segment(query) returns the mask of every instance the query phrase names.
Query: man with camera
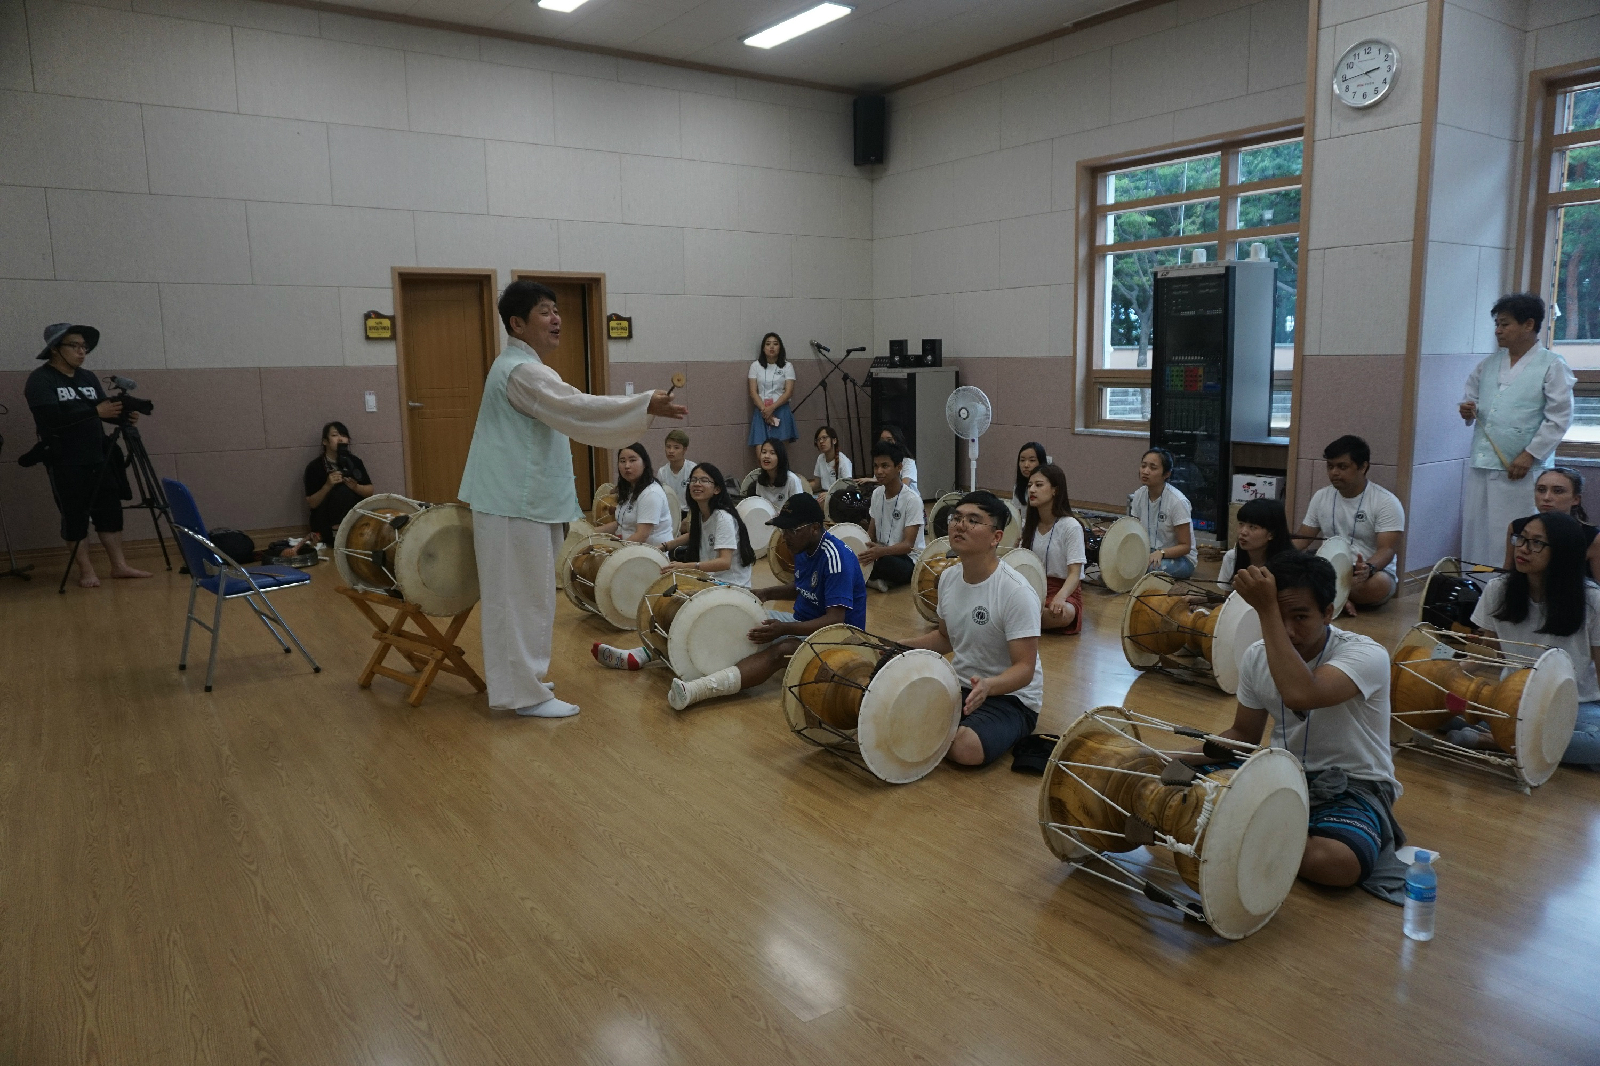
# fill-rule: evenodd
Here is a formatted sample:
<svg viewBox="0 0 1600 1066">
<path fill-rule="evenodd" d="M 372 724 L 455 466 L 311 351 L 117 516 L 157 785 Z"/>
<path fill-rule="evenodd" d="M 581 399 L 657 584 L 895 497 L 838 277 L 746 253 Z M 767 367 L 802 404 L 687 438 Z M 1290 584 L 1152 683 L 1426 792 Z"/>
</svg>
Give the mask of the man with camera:
<svg viewBox="0 0 1600 1066">
<path fill-rule="evenodd" d="M 310 528 L 323 542 L 332 545 L 337 528 L 352 508 L 375 491 L 363 462 L 349 449 L 350 433 L 343 422 L 333 421 L 324 425 L 322 437 L 323 453 L 308 464 L 304 474 L 305 495 L 310 512 Z"/>
<path fill-rule="evenodd" d="M 91 520 L 110 561 L 112 578 L 149 578 L 151 574 L 131 567 L 124 556 L 121 533 L 123 528 L 122 491 L 126 483 L 118 454 L 109 449 L 101 423 L 122 421 L 130 425 L 140 417 L 136 409 L 125 413 L 122 401 L 107 398 L 96 376 L 81 366 L 99 341 L 99 331 L 91 326 L 57 322 L 44 330 L 45 347 L 36 358 L 48 361 L 28 377 L 24 394 L 34 418 L 41 445 L 30 454 L 42 454 L 60 515 L 62 539 L 77 546 L 74 561 L 81 587 L 96 587 L 101 583 L 90 559 L 87 535 Z"/>
</svg>

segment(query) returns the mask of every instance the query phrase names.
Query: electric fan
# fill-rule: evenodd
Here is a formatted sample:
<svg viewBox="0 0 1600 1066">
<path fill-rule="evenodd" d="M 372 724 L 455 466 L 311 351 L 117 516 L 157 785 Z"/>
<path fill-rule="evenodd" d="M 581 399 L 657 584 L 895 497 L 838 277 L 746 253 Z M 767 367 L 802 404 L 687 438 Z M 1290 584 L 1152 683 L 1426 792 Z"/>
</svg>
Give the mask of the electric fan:
<svg viewBox="0 0 1600 1066">
<path fill-rule="evenodd" d="M 992 419 L 992 409 L 989 399 L 983 391 L 973 386 L 962 386 L 955 389 L 947 399 L 946 408 L 947 423 L 954 435 L 968 442 L 969 477 L 969 491 L 976 491 L 977 460 L 979 449 L 978 440 L 990 427 Z"/>
</svg>

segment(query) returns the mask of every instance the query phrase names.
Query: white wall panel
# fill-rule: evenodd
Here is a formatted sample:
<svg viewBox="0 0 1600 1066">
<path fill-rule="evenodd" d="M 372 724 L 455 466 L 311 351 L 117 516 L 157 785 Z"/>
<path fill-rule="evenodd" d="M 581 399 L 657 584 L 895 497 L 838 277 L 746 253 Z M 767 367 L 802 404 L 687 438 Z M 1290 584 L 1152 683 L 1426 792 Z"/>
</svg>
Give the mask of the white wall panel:
<svg viewBox="0 0 1600 1066">
<path fill-rule="evenodd" d="M 873 201 L 873 235 L 877 238 L 900 235 L 943 226 L 951 211 L 953 163 L 947 163 L 887 174 L 872 183 Z"/>
<path fill-rule="evenodd" d="M 478 213 L 487 212 L 485 146 L 481 140 L 438 135 L 335 125 L 328 132 L 334 203 L 354 206 Z"/>
<path fill-rule="evenodd" d="M 1309 18 L 1308 5 L 1302 0 L 1270 0 L 1253 6 L 1249 10 L 1250 22 L 1248 91 L 1253 94 L 1266 90 L 1296 85 L 1303 86 L 1306 78 L 1306 46 Z"/>
<path fill-rule="evenodd" d="M 739 227 L 753 231 L 866 238 L 871 236 L 871 186 L 865 180 L 799 172 L 751 169 L 742 174 L 739 188 L 740 206 Z"/>
<path fill-rule="evenodd" d="M 787 163 L 789 169 L 830 173 L 855 176 L 858 172 L 853 162 L 853 126 L 849 116 L 791 107 L 788 118 L 789 140 Z"/>
<path fill-rule="evenodd" d="M 1420 351 L 1422 355 L 1467 353 L 1473 350 L 1480 249 L 1475 246 L 1434 242 L 1429 243 Z"/>
<path fill-rule="evenodd" d="M 4 131 L 4 150 L 0 152 L 0 183 L 114 191 L 146 191 L 148 187 L 140 109 L 137 105 L 28 93 L 0 92 L 0 130 Z M 95 146 L 93 151 L 63 152 L 61 140 L 63 130 L 70 130 L 82 143 Z"/>
<path fill-rule="evenodd" d="M 478 60 L 480 38 L 473 35 L 323 11 L 318 16 L 321 36 L 330 39 L 464 59 Z"/>
<path fill-rule="evenodd" d="M 995 222 L 971 226 L 933 231 L 874 241 L 874 289 L 879 298 L 994 289 L 999 286 L 999 226 Z"/>
<path fill-rule="evenodd" d="M 1416 127 L 1395 127 L 1318 142 L 1312 178 L 1311 203 L 1321 205 L 1310 213 L 1309 237 L 1312 247 L 1351 246 L 1410 238 L 1415 201 L 1409 196 L 1375 198 L 1362 195 L 1361 189 L 1405 187 L 1414 189 L 1418 162 L 1418 147 Z"/>
<path fill-rule="evenodd" d="M 1174 140 L 1182 141 L 1214 136 L 1219 132 L 1247 129 L 1274 124 L 1300 124 L 1304 110 L 1305 89 L 1303 83 L 1214 102 L 1180 110 L 1172 115 Z"/>
<path fill-rule="evenodd" d="M 26 278 L 48 279 L 54 277 L 46 193 L 44 189 L 0 186 L 0 277 L 17 279 Z"/>
<path fill-rule="evenodd" d="M 40 364 L 34 358 L 42 347 L 43 327 L 66 320 L 95 326 L 102 331 L 101 343 L 90 357 L 88 368 L 144 369 L 164 367 L 164 346 L 158 285 L 143 284 L 24 280 L 0 280 L 0 370 L 31 372 Z"/>
<path fill-rule="evenodd" d="M 490 140 L 486 147 L 489 210 L 490 214 L 595 221 L 623 221 L 621 158 L 615 154 L 539 145 L 515 144 Z"/>
<path fill-rule="evenodd" d="M 812 338 L 830 346 L 836 359 L 844 350 L 838 342 L 842 341 L 841 326 L 843 301 L 816 299 L 787 299 L 763 297 L 748 297 L 740 300 L 740 328 L 738 342 L 729 354 L 729 358 L 754 358 L 760 341 L 766 332 L 776 332 L 783 338 L 789 359 L 816 364 L 809 342 Z M 823 403 L 818 395 L 802 409 L 801 416 L 820 417 Z M 796 394 L 792 403 L 797 403 L 806 395 L 803 391 Z M 864 364 L 852 364 L 854 369 L 864 371 Z M 802 472 L 809 468 L 809 462 L 801 463 Z M 748 420 L 748 406 L 743 410 Z M 808 453 L 801 450 L 800 455 L 804 458 Z"/>
<path fill-rule="evenodd" d="M 1509 140 L 1520 135 L 1523 123 L 1523 93 L 1525 81 L 1518 61 L 1524 52 L 1524 32 L 1449 2 L 1444 7 L 1442 33 L 1442 57 L 1438 98 L 1438 122 Z"/>
<path fill-rule="evenodd" d="M 550 219 L 497 217 L 488 215 L 418 213 L 414 215 L 418 266 L 427 267 L 490 267 L 498 269 L 501 286 L 511 281 L 512 270 L 559 270 L 558 223 Z"/>
<path fill-rule="evenodd" d="M 501 67 L 409 52 L 405 57 L 406 86 L 411 130 L 521 142 L 552 143 L 554 128 L 551 74 L 517 67 Z"/>
<path fill-rule="evenodd" d="M 252 203 L 248 206 L 251 264 L 256 284 L 295 284 L 379 287 L 391 284 L 391 267 L 416 265 L 413 219 L 409 212 L 357 208 L 283 204 Z"/>
<path fill-rule="evenodd" d="M 34 89 L 26 18 L 23 0 L 0 0 L 0 89 L 29 92 Z"/>
<path fill-rule="evenodd" d="M 945 225 L 954 226 L 1048 212 L 1052 205 L 1052 145 L 1047 140 L 1023 146 L 954 161 L 951 165 L 950 213 Z"/>
<path fill-rule="evenodd" d="M 139 12 L 234 26 L 309 36 L 319 36 L 317 13 L 313 10 L 296 8 L 255 0 L 133 0 L 132 9 Z"/>
<path fill-rule="evenodd" d="M 82 280 L 250 283 L 250 256 L 244 204 L 234 201 L 181 197 L 53 190 L 49 194 L 50 223 L 57 278 Z"/>
<path fill-rule="evenodd" d="M 39 92 L 231 111 L 236 109 L 232 36 L 228 27 L 183 20 L 38 0 L 27 8 L 35 83 Z"/>
<path fill-rule="evenodd" d="M 1432 240 L 1506 248 L 1511 244 L 1510 229 L 1519 147 L 1511 141 L 1440 124 L 1436 129 L 1433 168 L 1433 207 L 1428 218 Z"/>
<path fill-rule="evenodd" d="M 1107 124 L 1110 120 L 1110 49 L 1105 49 L 1007 78 L 1001 84 L 1002 144 L 1008 146 L 1024 144 Z"/>
<path fill-rule="evenodd" d="M 1329 248 L 1324 255 L 1322 297 L 1324 309 L 1340 309 L 1339 313 L 1323 312 L 1320 324 L 1320 346 L 1316 355 L 1363 355 L 1396 353 L 1405 351 L 1410 284 L 1411 242 L 1405 241 L 1395 243 Z M 1360 308 L 1359 313 L 1346 313 L 1348 308 Z"/>
<path fill-rule="evenodd" d="M 665 296 L 636 293 L 627 297 L 626 313 L 634 318 L 636 338 L 624 344 L 612 343 L 610 351 L 613 362 L 723 361 L 742 358 L 758 346 L 759 334 L 752 340 L 741 327 L 741 299 L 726 297 L 690 296 Z M 647 372 L 635 376 L 636 388 L 653 387 L 657 382 Z M 695 384 L 692 368 L 688 394 L 690 404 L 694 404 Z"/>
<path fill-rule="evenodd" d="M 370 340 L 365 335 L 364 314 L 371 309 L 392 314 L 396 308 L 392 287 L 376 288 L 342 287 L 338 290 L 341 345 L 344 365 L 394 365 L 398 362 L 394 340 Z"/>
<path fill-rule="evenodd" d="M 561 270 L 602 271 L 607 273 L 607 290 L 624 293 L 684 294 L 684 235 L 682 229 L 631 225 L 560 221 Z"/>
<path fill-rule="evenodd" d="M 1001 86 L 995 83 L 953 96 L 935 99 L 927 103 L 902 109 L 891 107 L 887 165 L 890 172 L 919 167 L 999 149 L 1001 133 Z"/>
<path fill-rule="evenodd" d="M 338 291 L 332 288 L 194 284 L 161 286 L 162 317 L 169 368 L 296 366 L 340 365 L 343 361 Z"/>
<path fill-rule="evenodd" d="M 727 228 L 743 227 L 740 195 L 745 183 L 769 179 L 769 172 L 719 163 L 624 154 L 620 159 L 622 219 L 627 222 L 651 225 Z"/>
<path fill-rule="evenodd" d="M 348 43 L 242 29 L 234 31 L 240 112 L 397 129 L 407 128 L 405 74 L 400 52 Z"/>
<path fill-rule="evenodd" d="M 794 295 L 798 297 L 853 299 L 871 298 L 872 292 L 872 242 L 868 240 L 796 236 L 791 245 Z"/>
<path fill-rule="evenodd" d="M 1588 61 L 1600 54 L 1600 14 L 1586 19 L 1564 23 L 1558 26 L 1540 30 L 1535 36 L 1533 63 L 1536 69 Z"/>
<path fill-rule="evenodd" d="M 618 60 L 610 56 L 516 41 L 485 37 L 480 41 L 480 57 L 484 62 L 530 68 L 556 73 L 611 80 L 616 80 Z"/>
<path fill-rule="evenodd" d="M 682 154 L 685 158 L 763 167 L 783 167 L 789 165 L 789 109 L 763 103 L 695 93 L 684 93 L 679 97 L 682 126 Z"/>
<path fill-rule="evenodd" d="M 1115 154 L 1136 152 L 1175 141 L 1173 114 L 1164 114 L 1073 134 L 1053 141 L 1053 185 L 1052 206 L 1056 209 L 1065 209 L 1076 205 L 1078 164 L 1084 160 L 1101 158 Z"/>
<path fill-rule="evenodd" d="M 676 156 L 680 154 L 679 94 L 666 90 L 557 74 L 554 79 L 555 143 L 570 147 L 618 151 L 650 155 Z"/>
<path fill-rule="evenodd" d="M 1073 213 L 1064 211 L 1002 220 L 999 227 L 999 285 L 1004 287 L 1069 284 L 1073 277 Z"/>
<path fill-rule="evenodd" d="M 329 203 L 331 199 L 327 128 L 319 123 L 186 109 L 145 107 L 143 115 L 151 192 L 166 194 L 292 202 Z"/>
<path fill-rule="evenodd" d="M 784 297 L 793 294 L 793 284 L 790 245 L 793 238 L 786 235 L 717 230 L 689 229 L 684 232 L 684 276 L 686 292 L 709 295 Z"/>
<path fill-rule="evenodd" d="M 1236 10 L 1114 47 L 1111 62 L 1111 119 L 1120 122 L 1239 95 L 1247 91 L 1249 67 L 1250 16 L 1247 10 Z"/>
</svg>

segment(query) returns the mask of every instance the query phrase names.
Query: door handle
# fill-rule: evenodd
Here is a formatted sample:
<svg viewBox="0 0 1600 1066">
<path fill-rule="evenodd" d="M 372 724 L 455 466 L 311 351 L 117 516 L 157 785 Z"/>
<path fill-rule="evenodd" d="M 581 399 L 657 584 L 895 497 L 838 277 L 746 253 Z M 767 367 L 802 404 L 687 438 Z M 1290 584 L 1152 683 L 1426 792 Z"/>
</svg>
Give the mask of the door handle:
<svg viewBox="0 0 1600 1066">
<path fill-rule="evenodd" d="M 420 402 L 412 401 L 408 401 L 408 407 L 414 409 L 424 408 L 424 404 Z"/>
</svg>

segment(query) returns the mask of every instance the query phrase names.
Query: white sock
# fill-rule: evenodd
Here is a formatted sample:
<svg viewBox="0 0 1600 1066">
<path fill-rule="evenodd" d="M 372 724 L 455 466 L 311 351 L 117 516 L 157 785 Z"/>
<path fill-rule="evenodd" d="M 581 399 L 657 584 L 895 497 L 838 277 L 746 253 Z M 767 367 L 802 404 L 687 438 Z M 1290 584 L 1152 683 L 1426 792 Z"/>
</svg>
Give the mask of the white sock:
<svg viewBox="0 0 1600 1066">
<path fill-rule="evenodd" d="M 736 665 L 689 682 L 675 679 L 669 692 L 669 703 L 675 709 L 680 710 L 706 699 L 736 694 L 742 687 L 741 673 Z"/>
<path fill-rule="evenodd" d="M 527 707 L 516 709 L 515 714 L 519 716 L 545 718 L 564 718 L 578 714 L 580 709 L 577 705 L 552 697 L 550 700 Z"/>
</svg>

